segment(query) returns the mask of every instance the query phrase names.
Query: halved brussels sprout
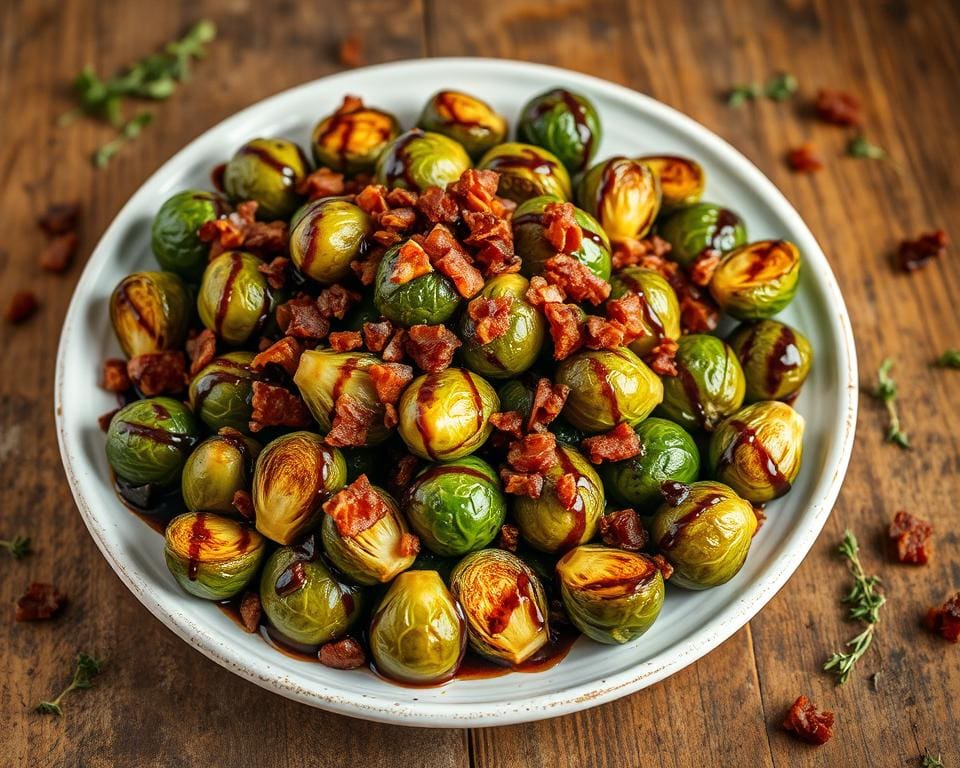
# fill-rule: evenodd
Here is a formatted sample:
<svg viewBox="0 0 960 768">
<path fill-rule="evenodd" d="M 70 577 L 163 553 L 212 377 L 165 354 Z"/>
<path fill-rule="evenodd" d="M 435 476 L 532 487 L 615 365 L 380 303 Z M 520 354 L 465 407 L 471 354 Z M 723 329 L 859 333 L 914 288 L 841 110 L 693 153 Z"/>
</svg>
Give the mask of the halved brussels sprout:
<svg viewBox="0 0 960 768">
<path fill-rule="evenodd" d="M 466 647 L 466 635 L 461 610 L 436 571 L 407 571 L 397 576 L 379 606 L 372 620 L 369 633 L 370 648 L 376 670 L 387 677 L 404 682 L 418 684 L 436 684 L 450 679 L 459 667 Z"/>
<path fill-rule="evenodd" d="M 595 544 L 587 544 L 572 549 L 557 564 L 556 570 L 560 586 L 561 598 L 572 623 L 585 635 L 598 642 L 606 644 L 622 644 L 632 641 L 644 634 L 658 617 L 665 597 L 665 587 L 662 573 L 651 559 L 641 554 Z"/>
<path fill-rule="evenodd" d="M 247 434 L 252 413 L 253 382 L 261 378 L 250 366 L 255 354 L 244 350 L 220 355 L 198 373 L 189 384 L 189 406 L 210 430 L 217 430 L 228 427 Z"/>
<path fill-rule="evenodd" d="M 527 302 L 525 295 L 529 287 L 527 279 L 517 274 L 500 274 L 489 280 L 478 295 L 479 301 L 506 297 L 510 299 L 509 324 L 505 333 L 483 344 L 477 339 L 476 327 L 468 312 L 462 314 L 460 322 L 460 338 L 464 341 L 459 353 L 465 366 L 476 373 L 489 378 L 507 378 L 526 371 L 533 365 L 541 351 L 546 333 L 546 322 L 542 314 Z"/>
<path fill-rule="evenodd" d="M 289 247 L 291 260 L 300 272 L 325 285 L 339 282 L 351 273 L 350 262 L 357 258 L 366 236 L 371 230 L 371 219 L 363 210 L 350 201 L 339 198 L 323 198 L 308 204 L 298 216 L 291 230 Z"/>
<path fill-rule="evenodd" d="M 440 272 L 435 270 L 402 284 L 395 283 L 390 279 L 401 247 L 405 244 L 401 243 L 390 248 L 383 256 L 374 283 L 374 300 L 376 307 L 383 316 L 396 323 L 406 326 L 421 324 L 435 325 L 444 323 L 452 317 L 460 303 L 461 298 L 453 282 Z"/>
<path fill-rule="evenodd" d="M 488 418 L 499 409 L 499 400 L 493 387 L 482 378 L 464 369 L 448 368 L 437 373 L 429 373 L 414 379 L 404 391 L 399 402 L 399 434 L 410 451 L 416 455 L 432 461 L 448 461 L 463 457 L 475 451 L 486 441 L 492 430 Z"/>
<path fill-rule="evenodd" d="M 663 218 L 657 225 L 657 234 L 671 244 L 670 258 L 684 266 L 690 266 L 705 250 L 710 249 L 725 253 L 746 243 L 747 234 L 744 222 L 736 212 L 711 203 L 703 202 L 680 208 Z"/>
<path fill-rule="evenodd" d="M 198 231 L 205 222 L 215 220 L 229 211 L 229 206 L 222 196 L 214 192 L 195 190 L 184 190 L 167 199 L 160 208 L 152 223 L 151 234 L 151 243 L 153 254 L 162 268 L 174 272 L 189 281 L 199 281 L 208 261 L 209 245 L 199 240 Z"/>
<path fill-rule="evenodd" d="M 460 143 L 472 157 L 476 159 L 492 147 L 502 142 L 506 136 L 508 128 L 506 119 L 485 102 L 468 94 L 453 90 L 441 90 L 432 96 L 423 109 L 418 122 L 418 127 L 444 135 Z"/>
<path fill-rule="evenodd" d="M 446 556 L 462 555 L 489 545 L 496 537 L 505 520 L 507 505 L 496 471 L 484 461 L 474 456 L 466 456 L 457 460 L 428 466 L 418 474 L 406 492 L 403 502 L 404 511 L 412 527 L 426 547 L 438 554 Z"/>
<path fill-rule="evenodd" d="M 182 280 L 173 272 L 137 272 L 124 277 L 113 291 L 110 301 L 110 316 L 115 333 L 125 355 L 129 358 L 148 353 L 176 349 L 183 345 L 191 313 L 191 301 Z"/>
<path fill-rule="evenodd" d="M 547 643 L 549 636 L 547 598 L 538 577 L 520 558 L 510 552 L 499 549 L 485 549 L 467 555 L 455 568 L 450 576 L 451 592 L 464 610 L 469 645 L 478 654 L 497 663 L 515 666 L 527 660 Z"/>
<path fill-rule="evenodd" d="M 643 361 L 627 348 L 613 350 L 586 351 L 575 354 L 562 361 L 556 370 L 555 382 L 569 387 L 570 392 L 562 413 L 572 425 L 586 432 L 606 432 L 622 421 L 634 426 L 644 420 L 663 399 L 664 389 L 660 379 Z"/>
<path fill-rule="evenodd" d="M 693 204 L 699 202 L 704 190 L 705 182 L 704 168 L 696 161 L 686 157 L 665 155 L 639 157 L 638 160 L 651 168 L 659 180 L 662 193 L 662 208 L 666 210 Z"/>
<path fill-rule="evenodd" d="M 498 195 L 519 203 L 531 198 L 544 195 L 553 195 L 566 202 L 572 198 L 572 191 L 570 179 L 566 169 L 558 158 L 546 149 L 529 144 L 510 142 L 492 147 L 479 162 L 478 168 L 496 171 L 500 176 Z"/>
<path fill-rule="evenodd" d="M 204 272 L 197 300 L 198 313 L 205 327 L 211 330 L 226 343 L 235 346 L 244 344 L 263 328 L 273 308 L 272 298 L 265 275 L 259 268 L 264 263 L 254 255 L 238 251 L 228 251 L 212 259 Z"/>
<path fill-rule="evenodd" d="M 210 511 L 236 515 L 236 510 L 233 504 L 234 493 L 248 488 L 251 481 L 253 464 L 260 450 L 259 443 L 227 430 L 227 433 L 213 436 L 201 442 L 186 460 L 181 479 L 181 494 L 185 505 L 189 511 Z"/>
<path fill-rule="evenodd" d="M 554 88 L 536 96 L 523 107 L 517 129 L 519 139 L 545 148 L 558 157 L 572 175 L 580 174 L 588 167 L 600 143 L 602 136 L 600 118 L 594 106 L 586 96 L 561 88 Z"/>
<path fill-rule="evenodd" d="M 611 288 L 610 299 L 617 299 L 629 293 L 636 293 L 640 299 L 642 312 L 640 319 L 645 334 L 628 345 L 630 349 L 639 356 L 647 355 L 665 338 L 676 340 L 680 338 L 681 331 L 679 303 L 675 291 L 664 277 L 654 270 L 636 266 L 629 266 L 613 275 L 610 280 Z"/>
<path fill-rule="evenodd" d="M 619 156 L 594 165 L 582 178 L 578 187 L 577 198 L 580 206 L 596 218 L 613 242 L 644 237 L 650 229 L 660 209 L 661 201 L 661 191 L 658 178 L 646 164 Z"/>
<path fill-rule="evenodd" d="M 762 320 L 754 323 L 744 323 L 734 330 L 728 340 L 742 366 L 746 381 L 746 402 L 755 402 L 766 400 L 788 400 L 797 393 L 808 375 L 813 360 L 813 350 L 807 338 L 794 328 L 775 320 Z"/>
<path fill-rule="evenodd" d="M 738 410 L 744 401 L 745 381 L 743 371 L 733 350 L 719 338 L 702 334 L 690 334 L 679 338 L 675 363 L 679 375 L 663 379 L 663 401 L 658 412 L 688 429 L 704 429 L 710 432 L 725 418 Z"/>
<path fill-rule="evenodd" d="M 518 495 L 514 500 L 513 511 L 516 523 L 524 539 L 534 547 L 542 551 L 551 553 L 564 551 L 590 540 L 596 533 L 599 520 L 604 511 L 604 491 L 600 479 L 588 461 L 573 447 L 557 443 L 558 462 L 546 473 L 543 487 L 540 497 L 536 499 Z M 573 475 L 577 491 L 568 507 L 558 493 L 557 485 L 565 475 Z"/>
<path fill-rule="evenodd" d="M 730 486 L 742 497 L 754 503 L 764 503 L 788 493 L 801 466 L 804 419 L 789 405 L 776 401 L 762 401 L 745 407 L 723 422 L 712 435 L 709 450 L 709 460 L 713 476 Z"/>
<path fill-rule="evenodd" d="M 445 188 L 447 184 L 457 181 L 464 172 L 471 167 L 471 160 L 463 146 L 445 135 L 414 128 L 400 135 L 387 146 L 379 157 L 376 166 L 376 178 L 379 183 L 391 188 L 403 188 L 421 192 L 431 186 Z"/>
<path fill-rule="evenodd" d="M 258 203 L 257 217 L 265 220 L 288 219 L 303 200 L 296 190 L 297 184 L 310 173 L 309 162 L 300 147 L 294 143 L 283 139 L 267 139 L 257 138 L 240 147 L 225 167 L 223 178 L 225 192 L 234 204 L 252 199 Z"/>
<path fill-rule="evenodd" d="M 725 583 L 738 573 L 747 556 L 757 525 L 757 518 L 750 503 L 740 497 L 729 487 L 719 482 L 700 481 L 687 485 L 676 483 L 665 483 L 666 501 L 653 516 L 650 528 L 652 542 L 657 545 L 674 569 L 671 583 L 690 589 L 705 589 Z"/>
<path fill-rule="evenodd" d="M 168 568 L 181 588 L 190 594 L 208 600 L 226 600 L 240 593 L 257 573 L 265 553 L 265 539 L 244 523 L 223 516 L 201 511 L 182 514 L 170 521 L 165 530 L 165 560 Z"/>
<path fill-rule="evenodd" d="M 118 411 L 111 420 L 106 439 L 106 453 L 108 461 L 118 477 L 133 486 L 149 484 L 166 487 L 176 484 L 179 480 L 185 460 L 200 438 L 200 430 L 190 410 L 177 400 L 165 396 L 135 401 Z"/>
<path fill-rule="evenodd" d="M 266 445 L 257 459 L 253 478 L 252 495 L 256 516 L 256 528 L 266 537 L 281 544 L 288 544 L 301 538 L 319 523 L 324 501 L 346 484 L 346 466 L 342 455 L 338 449 L 326 446 L 320 436 L 309 432 L 299 431 L 280 436 Z"/>
<path fill-rule="evenodd" d="M 784 309 L 792 300 L 797 290 L 800 271 L 800 253 L 795 245 L 785 240 L 764 240 L 743 246 L 727 254 L 721 261 L 714 273 L 709 286 L 710 292 L 722 310 L 736 318 L 744 320 L 769 318 Z"/>
<path fill-rule="evenodd" d="M 313 129 L 311 145 L 315 163 L 350 175 L 373 172 L 377 159 L 387 145 L 400 134 L 400 126 L 393 114 L 363 105 L 362 101 L 347 102 L 334 113 L 322 119 Z"/>
</svg>

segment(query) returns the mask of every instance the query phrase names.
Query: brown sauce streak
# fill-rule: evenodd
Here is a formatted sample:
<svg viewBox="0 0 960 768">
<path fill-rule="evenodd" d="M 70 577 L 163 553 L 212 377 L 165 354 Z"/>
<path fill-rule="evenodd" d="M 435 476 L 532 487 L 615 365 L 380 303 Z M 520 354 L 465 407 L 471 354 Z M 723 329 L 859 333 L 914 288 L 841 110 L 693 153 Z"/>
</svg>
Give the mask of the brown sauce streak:
<svg viewBox="0 0 960 768">
<path fill-rule="evenodd" d="M 425 452 L 432 460 L 438 460 L 430 443 L 434 437 L 425 413 L 436 399 L 436 392 L 439 386 L 438 377 L 434 376 L 426 378 L 417 393 L 416 402 L 416 416 L 415 423 L 422 440 Z"/>
<path fill-rule="evenodd" d="M 332 399 L 330 411 L 328 417 L 332 422 L 336 414 L 336 403 L 342 394 L 354 371 L 358 369 L 358 358 L 352 357 L 346 360 L 340 367 L 332 391 Z"/>
<path fill-rule="evenodd" d="M 157 329 L 152 326 L 143 315 L 129 293 L 128 287 L 125 283 L 120 289 L 119 293 L 119 297 L 121 301 L 131 312 L 139 325 L 154 341 L 158 341 L 159 335 Z"/>
<path fill-rule="evenodd" d="M 800 355 L 796 343 L 796 336 L 792 330 L 785 325 L 781 327 L 780 333 L 767 358 L 767 382 L 768 394 L 773 396 L 779 388 L 785 374 L 795 369 L 800 364 Z"/>
<path fill-rule="evenodd" d="M 676 361 L 677 377 L 680 381 L 691 407 L 695 412 L 696 417 L 701 427 L 705 427 L 707 419 L 706 412 L 700 398 L 699 386 L 688 369 L 680 361 Z"/>
<path fill-rule="evenodd" d="M 413 129 L 396 140 L 386 158 L 385 175 L 388 187 L 392 187 L 396 180 L 402 178 L 411 189 L 418 189 L 419 185 L 413 177 L 411 173 L 410 163 L 406 153 L 407 145 L 414 140 L 422 137 L 425 133 L 419 129 Z"/>
<path fill-rule="evenodd" d="M 585 477 L 576 468 L 565 451 L 558 447 L 556 454 L 561 467 L 561 474 L 571 474 L 575 476 L 578 489 L 573 508 L 567 510 L 574 518 L 574 525 L 562 543 L 560 549 L 562 551 L 569 549 L 579 544 L 586 528 L 586 506 L 579 489 L 580 481 Z"/>
<path fill-rule="evenodd" d="M 196 514 L 192 527 L 189 540 L 188 559 L 188 579 L 194 582 L 197 578 L 200 564 L 200 557 L 202 546 L 210 540 L 210 532 L 206 525 L 206 513 L 200 512 Z M 247 537 L 249 541 L 249 533 Z"/>
<path fill-rule="evenodd" d="M 626 274 L 621 274 L 617 277 L 628 287 L 630 291 L 636 294 L 640 300 L 642 310 L 645 323 L 654 331 L 656 336 L 661 339 L 665 337 L 665 329 L 657 314 L 653 309 L 648 300 L 640 283 L 631 276 Z"/>
<path fill-rule="evenodd" d="M 249 144 L 242 147 L 239 151 L 239 154 L 255 156 L 266 165 L 283 176 L 288 187 L 296 175 L 294 169 L 287 164 L 279 160 L 269 149 L 259 146 L 250 146 Z M 298 152 L 303 160 L 302 151 L 298 148 Z"/>
<path fill-rule="evenodd" d="M 659 540 L 659 547 L 664 550 L 670 550 L 675 546 L 683 530 L 695 521 L 709 508 L 715 505 L 725 498 L 722 494 L 706 494 L 695 507 L 688 513 L 674 522 L 670 527 L 665 535 Z"/>
<path fill-rule="evenodd" d="M 732 419 L 725 424 L 737 432 L 737 438 L 730 443 L 718 459 L 717 469 L 718 473 L 732 464 L 735 459 L 736 452 L 740 446 L 747 445 L 751 446 L 757 456 L 758 463 L 778 497 L 783 495 L 790 490 L 791 484 L 782 473 L 776 463 L 760 440 L 757 439 L 756 431 L 741 420 Z"/>
<path fill-rule="evenodd" d="M 214 321 L 215 329 L 218 335 L 222 335 L 222 326 L 227 314 L 229 308 L 231 296 L 234 284 L 243 266 L 242 259 L 239 253 L 233 253 L 231 257 L 231 265 L 230 270 L 224 283 L 217 307 Z"/>
<path fill-rule="evenodd" d="M 612 420 L 616 423 L 620 423 L 622 415 L 618 403 L 616 395 L 608 379 L 609 370 L 602 361 L 594 357 L 588 359 L 594 374 L 597 378 L 603 397 L 607 402 L 610 409 Z"/>
</svg>

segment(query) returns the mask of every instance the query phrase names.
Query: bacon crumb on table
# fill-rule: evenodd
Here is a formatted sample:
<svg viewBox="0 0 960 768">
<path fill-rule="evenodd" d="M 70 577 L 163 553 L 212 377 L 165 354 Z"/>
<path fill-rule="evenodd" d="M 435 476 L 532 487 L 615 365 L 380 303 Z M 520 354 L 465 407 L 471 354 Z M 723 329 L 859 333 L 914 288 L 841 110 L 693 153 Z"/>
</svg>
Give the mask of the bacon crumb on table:
<svg viewBox="0 0 960 768">
<path fill-rule="evenodd" d="M 784 728 L 802 740 L 815 745 L 822 745 L 832 737 L 832 728 L 834 721 L 834 712 L 818 710 L 805 695 L 800 695 L 790 709 L 783 723 Z"/>
<path fill-rule="evenodd" d="M 80 202 L 51 203 L 44 212 L 37 220 L 37 224 L 47 235 L 54 236 L 76 231 L 81 211 Z"/>
<path fill-rule="evenodd" d="M 24 594 L 17 601 L 15 611 L 15 621 L 20 622 L 46 620 L 56 617 L 66 603 L 66 595 L 62 593 L 52 584 L 40 582 L 31 582 Z"/>
<path fill-rule="evenodd" d="M 67 232 L 56 236 L 48 242 L 40 254 L 39 261 L 41 268 L 49 272 L 60 273 L 66 271 L 72 263 L 78 247 L 79 240 L 76 232 Z"/>
<path fill-rule="evenodd" d="M 940 606 L 930 608 L 924 618 L 924 626 L 930 631 L 939 635 L 944 639 L 952 643 L 960 643 L 960 592 L 957 592 Z"/>
<path fill-rule="evenodd" d="M 949 238 L 945 231 L 941 229 L 933 232 L 923 234 L 913 240 L 903 240 L 899 245 L 897 253 L 897 260 L 901 269 L 907 272 L 913 272 L 923 267 L 932 260 L 942 257 L 946 254 L 946 249 L 949 244 Z"/>
<path fill-rule="evenodd" d="M 862 120 L 859 99 L 844 91 L 829 89 L 821 89 L 817 94 L 814 104 L 814 108 L 817 115 L 822 121 L 836 125 L 845 126 L 856 126 L 861 124 Z"/>
<path fill-rule="evenodd" d="M 17 325 L 25 322 L 36 313 L 39 306 L 36 296 L 32 291 L 26 290 L 21 290 L 14 293 L 9 302 L 4 312 L 4 318 L 9 324 Z"/>
<path fill-rule="evenodd" d="M 888 529 L 888 534 L 896 559 L 901 563 L 906 563 L 922 565 L 928 563 L 932 552 L 932 527 L 929 522 L 918 518 L 905 511 L 897 511 Z"/>
<path fill-rule="evenodd" d="M 823 166 L 822 158 L 811 143 L 806 143 L 788 151 L 787 156 L 787 162 L 791 170 L 800 173 L 812 173 L 821 170 Z"/>
</svg>

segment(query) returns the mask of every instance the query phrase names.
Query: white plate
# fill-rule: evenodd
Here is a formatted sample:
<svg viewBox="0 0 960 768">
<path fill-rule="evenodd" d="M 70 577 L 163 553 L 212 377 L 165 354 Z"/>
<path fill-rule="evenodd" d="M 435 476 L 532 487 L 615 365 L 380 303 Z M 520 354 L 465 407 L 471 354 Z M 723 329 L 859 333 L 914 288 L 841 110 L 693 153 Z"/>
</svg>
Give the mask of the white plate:
<svg viewBox="0 0 960 768">
<path fill-rule="evenodd" d="M 372 720 L 433 727 L 499 725 L 562 715 L 613 700 L 661 680 L 706 654 L 744 625 L 783 586 L 815 541 L 837 497 L 852 448 L 857 404 L 857 375 L 854 342 L 844 302 L 824 254 L 803 221 L 774 185 L 740 153 L 693 120 L 650 98 L 608 82 L 556 68 L 509 61 L 474 59 L 434 59 L 398 63 L 345 72 L 295 88 L 252 106 L 204 133 L 159 169 L 126 204 L 105 233 L 86 266 L 66 316 L 58 354 L 55 395 L 58 433 L 64 466 L 79 510 L 98 547 L 130 590 L 165 625 L 211 659 L 263 687 L 317 707 Z M 548 671 L 477 680 L 458 680 L 434 689 L 395 686 L 366 671 L 340 671 L 281 655 L 256 636 L 246 634 L 212 604 L 183 595 L 164 566 L 161 538 L 119 504 L 112 488 L 97 417 L 115 407 L 113 396 L 98 387 L 102 359 L 120 354 L 108 320 L 108 296 L 118 280 L 135 269 L 155 268 L 149 248 L 149 224 L 163 200 L 180 189 L 209 186 L 209 170 L 244 142 L 258 136 L 286 136 L 307 145 L 312 124 L 338 106 L 344 94 L 352 93 L 397 114 L 404 125 L 411 126 L 429 95 L 443 87 L 459 88 L 485 99 L 513 121 L 527 98 L 555 84 L 581 91 L 594 100 L 603 121 L 604 135 L 598 158 L 616 154 L 676 153 L 697 158 L 707 170 L 707 199 L 734 207 L 745 219 L 751 239 L 786 237 L 798 245 L 804 259 L 800 290 L 783 317 L 810 337 L 817 358 L 797 405 L 807 422 L 802 471 L 790 495 L 769 506 L 767 519 L 740 574 L 727 585 L 698 594 L 670 588 L 662 615 L 649 633 L 634 643 L 612 649 L 581 638 L 562 662 Z"/>
</svg>

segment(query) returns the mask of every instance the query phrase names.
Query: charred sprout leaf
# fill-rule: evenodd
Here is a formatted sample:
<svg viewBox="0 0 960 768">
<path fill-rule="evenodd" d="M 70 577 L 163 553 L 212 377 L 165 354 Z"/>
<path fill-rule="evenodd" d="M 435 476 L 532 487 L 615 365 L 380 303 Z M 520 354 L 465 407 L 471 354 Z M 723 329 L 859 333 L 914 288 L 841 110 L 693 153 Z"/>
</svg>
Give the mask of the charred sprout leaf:
<svg viewBox="0 0 960 768">
<path fill-rule="evenodd" d="M 94 165 L 101 168 L 106 166 L 112 158 L 121 150 L 123 146 L 137 137 L 143 128 L 151 123 L 153 118 L 152 113 L 144 111 L 137 114 L 130 120 L 122 126 L 117 137 L 103 145 L 94 153 L 93 160 Z"/>
<path fill-rule="evenodd" d="M 728 94 L 727 101 L 728 105 L 732 107 L 739 107 L 748 101 L 753 101 L 757 99 L 761 92 L 760 86 L 754 84 L 742 84 L 733 87 Z"/>
<path fill-rule="evenodd" d="M 35 711 L 41 714 L 52 714 L 62 717 L 63 713 L 61 702 L 66 695 L 75 690 L 82 690 L 92 688 L 93 680 L 102 670 L 103 662 L 85 653 L 80 652 L 77 657 L 77 666 L 71 683 L 55 698 L 49 701 L 42 701 L 35 706 Z"/>
<path fill-rule="evenodd" d="M 936 758 L 926 752 L 921 757 L 921 768 L 944 768 L 944 765 L 941 760 L 939 754 Z"/>
<path fill-rule="evenodd" d="M 948 349 L 937 359 L 936 364 L 937 367 L 945 368 L 960 369 L 960 349 Z"/>
<path fill-rule="evenodd" d="M 765 90 L 765 95 L 769 98 L 776 101 L 788 101 L 798 89 L 798 83 L 796 79 L 792 74 L 786 73 L 780 73 L 772 78 L 768 83 Z"/>
<path fill-rule="evenodd" d="M 17 535 L 9 540 L 0 540 L 0 547 L 5 548 L 14 559 L 19 559 L 31 553 L 31 538 Z"/>
<path fill-rule="evenodd" d="M 895 363 L 892 358 L 886 358 L 877 370 L 877 384 L 872 393 L 875 398 L 883 402 L 888 414 L 889 422 L 885 440 L 896 444 L 905 449 L 910 449 L 909 436 L 901 429 L 896 402 L 898 395 L 897 384 L 889 375 Z"/>
<path fill-rule="evenodd" d="M 879 146 L 871 144 L 864 136 L 860 135 L 851 139 L 847 147 L 847 154 L 852 157 L 862 159 L 883 159 L 887 157 L 886 151 Z"/>
</svg>

